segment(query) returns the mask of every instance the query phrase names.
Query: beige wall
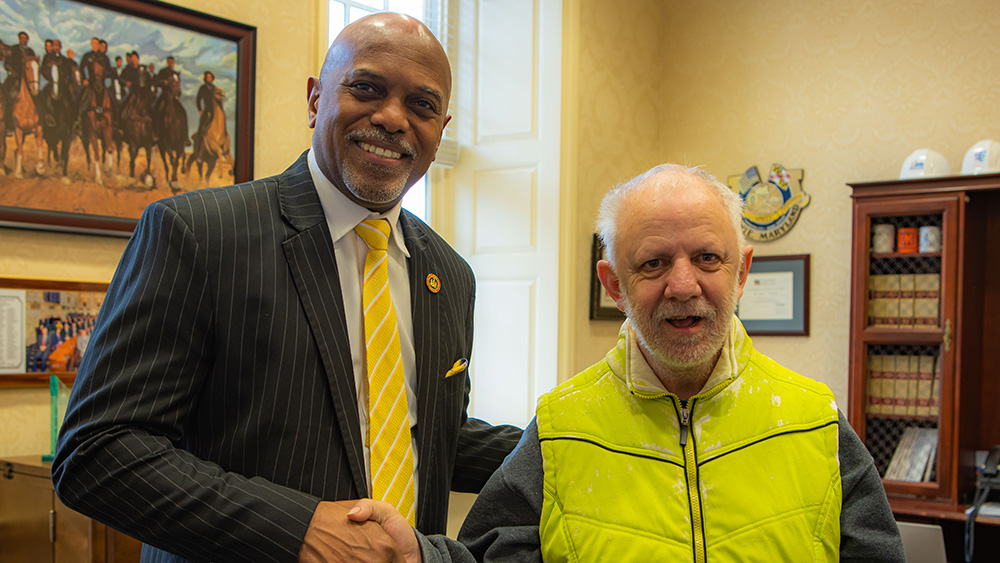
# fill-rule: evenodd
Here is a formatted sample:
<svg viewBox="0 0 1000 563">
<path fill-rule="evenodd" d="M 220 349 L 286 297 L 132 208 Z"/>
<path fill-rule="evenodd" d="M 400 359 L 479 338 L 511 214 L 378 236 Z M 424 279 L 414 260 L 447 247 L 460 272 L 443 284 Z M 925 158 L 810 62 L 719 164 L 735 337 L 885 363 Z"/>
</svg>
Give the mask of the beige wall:
<svg viewBox="0 0 1000 563">
<path fill-rule="evenodd" d="M 572 372 L 586 367 L 614 342 L 615 322 L 586 320 L 589 238 L 600 195 L 617 180 L 663 160 L 702 165 L 722 179 L 756 164 L 764 170 L 774 162 L 805 170 L 804 189 L 813 199 L 790 234 L 776 242 L 755 244 L 755 255 L 812 254 L 811 336 L 807 337 L 756 337 L 757 346 L 786 365 L 831 385 L 841 404 L 846 404 L 851 226 L 849 182 L 897 177 L 903 160 L 917 148 L 930 147 L 945 155 L 957 174 L 966 149 L 983 138 L 1000 139 L 1000 4 L 993 0 L 942 2 L 835 0 L 804 2 L 791 0 L 630 2 L 626 11 L 596 0 L 583 0 L 575 32 L 581 42 L 575 87 L 564 94 L 577 106 L 571 115 L 577 135 L 565 141 L 567 168 L 573 171 L 576 205 L 573 280 L 577 321 L 571 324 Z"/>
<path fill-rule="evenodd" d="M 273 0 L 174 0 L 174 4 L 257 27 L 256 102 L 255 112 L 254 173 L 258 177 L 279 173 L 309 146 L 310 132 L 306 126 L 305 77 L 318 71 L 325 40 L 325 12 L 321 13 L 320 2 Z M 126 243 L 124 238 L 67 234 L 0 228 L 0 276 L 97 281 L 109 282 Z M 0 455 L 25 455 L 48 451 L 48 391 L 43 389 L 0 390 Z"/>
<path fill-rule="evenodd" d="M 620 322 L 588 320 L 589 291 L 592 272 L 590 255 L 595 216 L 601 197 L 611 186 L 665 160 L 662 148 L 668 136 L 661 127 L 666 117 L 664 100 L 671 94 L 663 89 L 663 27 L 668 5 L 660 0 L 639 0 L 618 3 L 595 0 L 567 1 L 564 5 L 563 205 L 571 207 L 563 217 L 571 223 L 571 229 L 564 229 L 564 248 L 572 257 L 563 261 L 562 282 L 571 300 L 564 305 L 561 344 L 564 350 L 560 368 L 560 381 L 594 363 L 615 343 Z"/>
</svg>

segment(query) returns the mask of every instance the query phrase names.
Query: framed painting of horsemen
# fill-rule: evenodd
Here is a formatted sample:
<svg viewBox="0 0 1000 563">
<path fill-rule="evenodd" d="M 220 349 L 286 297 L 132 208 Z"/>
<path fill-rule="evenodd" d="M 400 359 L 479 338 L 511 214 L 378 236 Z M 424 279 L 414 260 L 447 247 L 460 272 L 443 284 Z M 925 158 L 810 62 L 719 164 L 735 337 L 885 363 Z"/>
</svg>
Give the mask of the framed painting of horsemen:
<svg viewBox="0 0 1000 563">
<path fill-rule="evenodd" d="M 226 185 L 252 179 L 255 45 L 256 28 L 160 2 L 143 0 L 0 0 L 0 221 L 1 226 L 81 231 L 129 235 L 145 207 L 154 200 L 200 188 Z"/>
</svg>

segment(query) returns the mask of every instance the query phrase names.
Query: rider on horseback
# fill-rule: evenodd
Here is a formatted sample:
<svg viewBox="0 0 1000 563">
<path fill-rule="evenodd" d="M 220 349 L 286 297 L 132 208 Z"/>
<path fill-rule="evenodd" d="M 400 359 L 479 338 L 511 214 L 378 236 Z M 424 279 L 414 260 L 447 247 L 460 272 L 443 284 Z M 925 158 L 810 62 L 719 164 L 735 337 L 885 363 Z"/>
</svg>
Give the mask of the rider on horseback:
<svg viewBox="0 0 1000 563">
<path fill-rule="evenodd" d="M 20 81 L 24 72 L 24 63 L 26 59 L 36 56 L 34 51 L 28 45 L 29 37 L 26 32 L 22 31 L 18 33 L 18 44 L 11 47 L 10 52 L 6 57 L 4 61 L 4 68 L 7 72 L 7 76 L 3 84 L 4 91 L 11 102 L 10 107 L 17 99 L 20 86 Z M 8 128 L 12 128 L 13 126 L 11 113 L 9 111 L 5 117 Z"/>
<path fill-rule="evenodd" d="M 180 106 L 181 90 L 181 74 L 174 69 L 175 62 L 173 57 L 167 57 L 167 67 L 159 71 L 153 79 L 153 85 L 160 89 L 160 94 L 153 105 L 153 111 L 158 115 L 163 115 L 167 113 L 167 104 Z M 187 131 L 185 127 L 184 140 L 184 146 L 191 145 L 191 141 L 187 139 Z M 159 131 L 154 136 L 158 142 Z"/>
<path fill-rule="evenodd" d="M 126 54 L 126 64 L 124 68 L 120 73 L 119 80 L 125 88 L 126 92 L 121 104 L 121 109 L 116 127 L 120 133 L 123 132 L 125 125 L 131 117 L 135 110 L 137 91 L 139 87 L 141 75 L 145 75 L 146 80 L 143 80 L 143 88 L 149 81 L 149 77 L 147 72 L 144 67 L 140 67 L 140 60 L 138 52 L 132 51 Z"/>
<path fill-rule="evenodd" d="M 42 60 L 40 69 L 41 75 L 47 82 L 42 92 L 40 107 L 44 114 L 43 118 L 47 126 L 51 127 L 55 125 L 53 102 L 56 96 L 55 92 L 59 91 L 59 96 L 68 96 L 69 94 L 65 86 L 69 82 L 62 72 L 65 57 L 61 54 L 61 46 L 57 40 L 49 39 L 45 41 L 46 53 Z"/>
<path fill-rule="evenodd" d="M 216 107 L 216 92 L 218 89 L 214 84 L 214 74 L 210 71 L 205 71 L 203 75 L 204 84 L 198 90 L 196 101 L 196 105 L 199 112 L 199 124 L 197 132 L 193 135 L 194 149 L 193 148 L 194 155 L 200 153 L 206 135 L 213 119 Z"/>
<path fill-rule="evenodd" d="M 106 92 L 104 80 L 110 69 L 110 60 L 101 50 L 101 40 L 95 36 L 91 40 L 92 51 L 84 55 L 80 64 L 83 74 L 84 90 L 80 100 L 76 123 L 74 129 L 82 125 L 84 114 L 95 106 L 99 112 Z M 96 104 L 90 103 L 96 99 Z"/>
<path fill-rule="evenodd" d="M 166 60 L 167 67 L 159 71 L 154 78 L 154 83 L 156 87 L 160 88 L 160 94 L 156 101 L 154 109 L 159 113 L 162 113 L 167 103 L 172 103 L 174 99 L 179 99 L 181 94 L 180 87 L 180 73 L 174 70 L 175 66 L 175 58 L 169 55 Z"/>
</svg>

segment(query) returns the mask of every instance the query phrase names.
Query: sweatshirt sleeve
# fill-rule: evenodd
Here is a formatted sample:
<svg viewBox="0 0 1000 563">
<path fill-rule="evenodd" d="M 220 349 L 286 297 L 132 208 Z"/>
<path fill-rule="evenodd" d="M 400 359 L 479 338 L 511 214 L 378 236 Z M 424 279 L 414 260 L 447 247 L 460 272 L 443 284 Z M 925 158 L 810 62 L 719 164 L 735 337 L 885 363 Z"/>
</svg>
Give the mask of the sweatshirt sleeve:
<svg viewBox="0 0 1000 563">
<path fill-rule="evenodd" d="M 841 538 L 840 553 L 842 562 L 892 562 L 905 563 L 905 557 L 899 532 L 880 478 L 872 457 L 843 414 L 839 412 L 839 453 L 842 483 Z"/>
<path fill-rule="evenodd" d="M 543 474 L 542 459 L 536 422 L 532 420 L 516 447 L 485 485 L 465 520 L 456 542 L 442 536 L 419 536 L 425 563 L 486 561 L 493 562 L 541 562 L 539 527 L 542 505 Z"/>
</svg>

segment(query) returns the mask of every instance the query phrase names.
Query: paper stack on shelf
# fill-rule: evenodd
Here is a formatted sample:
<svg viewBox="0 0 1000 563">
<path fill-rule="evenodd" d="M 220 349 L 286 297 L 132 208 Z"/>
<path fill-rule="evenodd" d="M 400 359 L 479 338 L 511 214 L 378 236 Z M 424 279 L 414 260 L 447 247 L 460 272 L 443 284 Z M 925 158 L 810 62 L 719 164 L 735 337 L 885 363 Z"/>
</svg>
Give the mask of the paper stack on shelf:
<svg viewBox="0 0 1000 563">
<path fill-rule="evenodd" d="M 909 427 L 905 429 L 884 476 L 886 480 L 917 482 L 929 480 L 932 472 L 936 455 L 938 436 L 937 428 L 929 428 Z"/>
<path fill-rule="evenodd" d="M 1000 502 L 989 501 L 983 503 L 979 513 L 980 516 L 989 516 L 1000 517 Z M 971 513 L 973 507 L 969 506 L 965 511 L 967 515 Z"/>
</svg>

